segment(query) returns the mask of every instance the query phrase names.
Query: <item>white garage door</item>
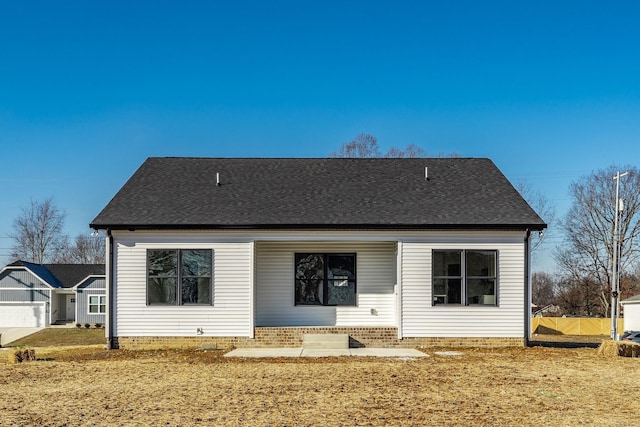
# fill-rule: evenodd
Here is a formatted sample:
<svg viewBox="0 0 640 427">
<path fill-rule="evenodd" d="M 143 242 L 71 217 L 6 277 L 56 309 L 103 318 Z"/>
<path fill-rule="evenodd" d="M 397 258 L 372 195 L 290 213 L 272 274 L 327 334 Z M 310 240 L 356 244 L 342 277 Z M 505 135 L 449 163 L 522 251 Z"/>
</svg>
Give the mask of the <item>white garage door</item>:
<svg viewBox="0 0 640 427">
<path fill-rule="evenodd" d="M 623 305 L 624 309 L 624 330 L 640 330 L 640 304 L 636 303 L 627 303 Z"/>
<path fill-rule="evenodd" d="M 5 302 L 0 302 L 0 327 L 46 327 L 46 302 L 23 302 L 13 302 L 9 303 Z"/>
</svg>

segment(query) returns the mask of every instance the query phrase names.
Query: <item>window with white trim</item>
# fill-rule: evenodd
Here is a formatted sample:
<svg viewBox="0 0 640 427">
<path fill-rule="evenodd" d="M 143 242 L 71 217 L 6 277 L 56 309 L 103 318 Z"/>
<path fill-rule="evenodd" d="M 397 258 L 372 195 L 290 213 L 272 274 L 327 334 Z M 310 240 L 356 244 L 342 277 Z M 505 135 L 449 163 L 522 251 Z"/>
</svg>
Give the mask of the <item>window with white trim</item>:
<svg viewBox="0 0 640 427">
<path fill-rule="evenodd" d="M 88 295 L 88 314 L 101 314 L 106 313 L 106 295 Z"/>
<path fill-rule="evenodd" d="M 466 305 L 497 305 L 497 250 L 433 250 L 432 255 L 433 263 L 432 267 L 433 287 L 433 305 L 447 304 Z"/>
<path fill-rule="evenodd" d="M 172 249 L 154 250 L 148 249 L 147 254 L 147 305 L 178 305 L 211 304 L 212 289 L 212 250 L 190 249 Z"/>
</svg>

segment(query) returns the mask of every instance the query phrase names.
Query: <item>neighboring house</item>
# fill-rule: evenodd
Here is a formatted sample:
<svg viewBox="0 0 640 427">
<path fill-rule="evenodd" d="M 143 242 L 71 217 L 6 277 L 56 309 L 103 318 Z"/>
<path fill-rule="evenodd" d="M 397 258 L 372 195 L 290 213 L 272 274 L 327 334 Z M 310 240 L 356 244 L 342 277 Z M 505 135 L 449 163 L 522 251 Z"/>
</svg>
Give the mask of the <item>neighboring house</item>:
<svg viewBox="0 0 640 427">
<path fill-rule="evenodd" d="M 466 158 L 390 159 L 148 158 L 92 222 L 91 227 L 107 231 L 107 276 L 110 307 L 107 334 L 111 348 L 155 346 L 300 346 L 303 333 L 349 333 L 351 346 L 412 347 L 429 344 L 522 345 L 530 335 L 529 235 L 547 226 L 489 159 Z"/>
<path fill-rule="evenodd" d="M 533 305 L 532 306 L 532 317 L 544 317 L 546 313 L 547 316 L 551 315 L 551 316 L 555 315 L 560 311 L 560 307 L 556 305 L 552 304 L 550 304 L 541 308 L 537 306 Z"/>
<path fill-rule="evenodd" d="M 640 329 L 640 295 L 636 295 L 621 301 L 620 303 L 623 307 L 624 321 L 624 331 L 630 330 L 639 331 Z"/>
<path fill-rule="evenodd" d="M 106 286 L 104 265 L 82 264 L 36 264 L 18 260 L 0 270 L 0 327 L 45 327 L 55 323 L 78 322 L 76 323 L 104 324 L 106 319 Z"/>
</svg>

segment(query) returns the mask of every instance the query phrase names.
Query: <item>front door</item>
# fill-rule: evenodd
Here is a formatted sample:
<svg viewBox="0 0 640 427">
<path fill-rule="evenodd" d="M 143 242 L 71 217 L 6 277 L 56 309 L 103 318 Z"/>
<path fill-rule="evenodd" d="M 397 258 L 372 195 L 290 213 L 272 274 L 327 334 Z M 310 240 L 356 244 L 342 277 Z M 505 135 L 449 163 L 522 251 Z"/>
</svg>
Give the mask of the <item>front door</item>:
<svg viewBox="0 0 640 427">
<path fill-rule="evenodd" d="M 76 296 L 74 295 L 67 295 L 66 298 L 66 320 L 71 321 L 75 320 L 75 314 Z"/>
</svg>

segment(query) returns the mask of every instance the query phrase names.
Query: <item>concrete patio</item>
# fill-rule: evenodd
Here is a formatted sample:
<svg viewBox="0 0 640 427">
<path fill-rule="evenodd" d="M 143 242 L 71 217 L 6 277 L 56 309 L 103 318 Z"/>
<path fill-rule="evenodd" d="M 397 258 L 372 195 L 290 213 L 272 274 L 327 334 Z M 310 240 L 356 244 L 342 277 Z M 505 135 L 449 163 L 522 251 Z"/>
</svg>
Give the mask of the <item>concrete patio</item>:
<svg viewBox="0 0 640 427">
<path fill-rule="evenodd" d="M 408 358 L 413 358 L 428 357 L 430 356 L 416 349 L 384 348 L 350 348 L 342 349 L 338 348 L 322 349 L 296 348 L 242 348 L 235 349 L 225 354 L 225 357 L 262 358 L 283 357 L 325 357 L 346 356 Z"/>
</svg>

